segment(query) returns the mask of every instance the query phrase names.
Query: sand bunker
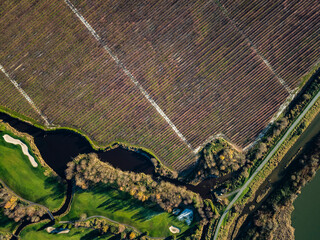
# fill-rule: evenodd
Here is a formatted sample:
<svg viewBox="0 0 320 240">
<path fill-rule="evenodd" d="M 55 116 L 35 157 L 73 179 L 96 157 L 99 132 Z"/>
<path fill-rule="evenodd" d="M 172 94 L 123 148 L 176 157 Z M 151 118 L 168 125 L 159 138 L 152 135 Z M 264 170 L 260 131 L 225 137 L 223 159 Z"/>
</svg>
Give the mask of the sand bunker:
<svg viewBox="0 0 320 240">
<path fill-rule="evenodd" d="M 29 159 L 29 160 L 33 167 L 38 167 L 38 163 L 35 160 L 30 154 L 28 150 L 28 148 L 24 143 L 19 140 L 14 138 L 7 134 L 6 133 L 3 137 L 6 142 L 11 143 L 16 145 L 20 145 L 22 149 L 23 154 L 27 156 Z"/>
<path fill-rule="evenodd" d="M 172 226 L 169 227 L 170 232 L 174 233 L 175 234 L 180 233 L 180 229 L 176 227 Z"/>
</svg>

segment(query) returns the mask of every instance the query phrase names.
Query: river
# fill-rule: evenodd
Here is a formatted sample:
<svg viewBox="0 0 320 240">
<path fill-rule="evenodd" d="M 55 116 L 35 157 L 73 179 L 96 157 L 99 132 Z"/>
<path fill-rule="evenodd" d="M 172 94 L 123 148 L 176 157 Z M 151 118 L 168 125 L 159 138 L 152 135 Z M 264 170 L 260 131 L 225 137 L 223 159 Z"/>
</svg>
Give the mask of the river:
<svg viewBox="0 0 320 240">
<path fill-rule="evenodd" d="M 300 152 L 303 152 L 308 145 L 307 143 L 313 139 L 320 131 L 320 112 L 318 114 L 299 138 L 295 143 L 284 156 L 281 161 L 278 165 L 273 171 L 265 180 L 257 190 L 255 198 L 248 204 L 245 207 L 241 213 L 240 217 L 249 213 L 249 215 L 245 222 L 237 233 L 232 233 L 235 234 L 245 232 L 249 226 L 249 224 L 252 220 L 252 217 L 257 210 L 262 206 L 267 198 L 272 194 L 273 190 L 279 187 L 282 183 L 283 178 L 290 176 L 290 172 L 294 171 L 296 167 L 296 161 L 298 158 Z M 267 191 L 269 192 L 257 203 L 256 201 L 259 197 L 259 195 L 263 194 Z M 238 239 L 239 235 L 232 235 L 234 239 Z M 254 211 L 250 210 L 250 206 L 254 206 Z M 305 221 L 305 217 L 301 217 L 301 222 Z M 304 231 L 305 228 L 302 226 L 300 231 Z M 320 238 L 309 238 L 312 239 L 320 239 Z M 305 238 L 296 238 L 299 239 L 307 239 Z M 311 206 L 316 208 L 316 205 Z M 320 176 L 320 173 L 316 174 Z M 305 206 L 301 206 L 302 209 Z M 300 194 L 298 198 L 300 198 Z M 320 193 L 319 198 L 320 200 Z"/>
<path fill-rule="evenodd" d="M 320 175 L 319 170 L 313 180 L 303 188 L 301 193 L 298 197 L 294 202 L 294 207 L 295 209 L 292 214 L 292 224 L 295 229 L 295 240 L 316 240 L 320 238 L 320 179 Z"/>
</svg>

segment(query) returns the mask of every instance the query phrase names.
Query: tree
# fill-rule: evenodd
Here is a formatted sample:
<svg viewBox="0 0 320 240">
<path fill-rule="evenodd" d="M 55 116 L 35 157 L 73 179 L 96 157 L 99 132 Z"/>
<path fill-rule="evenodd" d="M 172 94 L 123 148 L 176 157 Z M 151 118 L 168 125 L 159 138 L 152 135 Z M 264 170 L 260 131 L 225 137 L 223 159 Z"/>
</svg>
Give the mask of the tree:
<svg viewBox="0 0 320 240">
<path fill-rule="evenodd" d="M 133 232 L 132 231 L 129 235 L 129 239 L 134 239 L 136 236 L 137 235 Z"/>
<path fill-rule="evenodd" d="M 118 232 L 120 233 L 124 232 L 126 228 L 123 224 L 119 224 Z"/>
</svg>

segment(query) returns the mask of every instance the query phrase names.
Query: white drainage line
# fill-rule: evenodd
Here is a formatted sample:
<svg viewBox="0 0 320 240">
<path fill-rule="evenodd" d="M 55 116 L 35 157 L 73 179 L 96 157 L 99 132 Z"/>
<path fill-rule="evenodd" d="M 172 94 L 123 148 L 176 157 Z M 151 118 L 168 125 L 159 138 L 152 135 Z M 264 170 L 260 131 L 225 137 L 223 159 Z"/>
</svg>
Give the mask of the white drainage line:
<svg viewBox="0 0 320 240">
<path fill-rule="evenodd" d="M 39 114 L 44 121 L 46 126 L 48 126 L 50 125 L 48 120 L 46 116 L 43 115 L 39 109 L 32 100 L 27 94 L 19 85 L 16 81 L 11 78 L 9 74 L 5 71 L 4 67 L 0 64 L 0 69 L 6 76 L 10 81 L 17 89 L 23 96 L 37 113 Z"/>
<path fill-rule="evenodd" d="M 120 61 L 117 56 L 115 56 L 112 52 L 110 48 L 105 45 L 103 45 L 103 47 L 108 53 L 116 63 L 124 72 L 136 86 L 144 96 L 151 104 L 157 111 L 166 121 L 169 125 L 175 132 L 182 141 L 193 151 L 194 151 L 191 145 L 187 140 L 172 122 L 157 104 L 146 91 L 140 84 L 137 80 L 130 72 Z M 65 2 L 69 7 L 76 15 L 85 26 L 87 28 L 97 41 L 102 42 L 101 38 L 97 33 L 74 6 L 69 0 L 64 0 Z"/>
</svg>

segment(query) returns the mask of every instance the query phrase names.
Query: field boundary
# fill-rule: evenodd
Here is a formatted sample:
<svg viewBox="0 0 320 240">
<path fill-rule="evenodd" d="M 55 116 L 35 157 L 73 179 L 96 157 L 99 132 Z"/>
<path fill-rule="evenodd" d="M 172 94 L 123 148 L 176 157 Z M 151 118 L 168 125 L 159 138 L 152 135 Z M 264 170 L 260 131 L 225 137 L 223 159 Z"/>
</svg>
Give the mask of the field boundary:
<svg viewBox="0 0 320 240">
<path fill-rule="evenodd" d="M 8 73 L 6 71 L 2 65 L 0 63 L 0 69 L 10 81 L 23 96 L 28 102 L 31 106 L 41 117 L 44 121 L 46 126 L 49 126 L 50 124 L 47 117 L 45 116 L 35 104 L 29 96 L 19 85 L 16 81 L 12 79 Z"/>
<path fill-rule="evenodd" d="M 103 44 L 103 42 L 101 38 L 97 33 L 81 14 L 69 0 L 64 0 L 65 2 L 68 6 L 85 26 L 93 36 L 99 43 L 102 43 L 103 47 L 121 69 L 129 78 L 139 90 L 143 95 L 156 110 L 165 120 L 178 136 L 188 147 L 190 149 L 194 152 L 194 150 L 191 145 L 183 135 L 172 122 L 158 105 L 151 97 L 148 93 L 141 85 L 137 80 L 118 58 L 117 56 L 113 54 L 110 48 L 105 44 Z"/>
</svg>

